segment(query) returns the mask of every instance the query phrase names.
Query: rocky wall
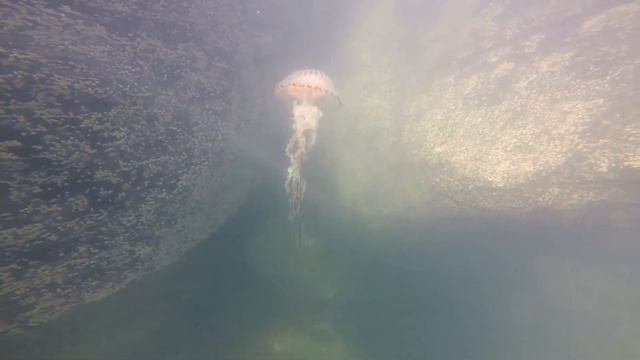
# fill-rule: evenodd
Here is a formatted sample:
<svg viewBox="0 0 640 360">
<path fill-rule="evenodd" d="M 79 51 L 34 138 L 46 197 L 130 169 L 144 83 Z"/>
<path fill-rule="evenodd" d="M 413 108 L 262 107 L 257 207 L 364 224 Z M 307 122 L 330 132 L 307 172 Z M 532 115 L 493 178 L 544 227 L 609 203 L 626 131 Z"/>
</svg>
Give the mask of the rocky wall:
<svg viewBox="0 0 640 360">
<path fill-rule="evenodd" d="M 0 333 L 51 320 L 72 306 L 106 297 L 139 277 L 170 262 L 212 234 L 235 210 L 248 190 L 250 177 L 238 170 L 234 145 L 244 129 L 252 127 L 260 108 L 246 104 L 255 95 L 260 79 L 255 77 L 255 64 L 251 54 L 263 48 L 262 38 L 247 26 L 247 18 L 256 13 L 250 2 L 126 0 L 84 1 L 24 1 L 1 1 L 0 7 Z"/>
<path fill-rule="evenodd" d="M 640 110 L 637 105 L 640 96 L 640 44 L 637 40 L 640 21 L 640 5 L 634 1 L 539 1 L 535 2 L 470 0 L 431 2 L 383 0 L 359 10 L 342 51 L 343 72 L 336 80 L 346 106 L 334 121 L 323 124 L 324 138 L 333 142 L 324 146 L 325 164 L 336 176 L 336 192 L 349 210 L 374 219 L 417 217 L 460 211 L 491 211 L 522 214 L 540 209 L 570 212 L 599 207 L 621 210 L 627 223 L 638 214 L 640 167 Z"/>
</svg>

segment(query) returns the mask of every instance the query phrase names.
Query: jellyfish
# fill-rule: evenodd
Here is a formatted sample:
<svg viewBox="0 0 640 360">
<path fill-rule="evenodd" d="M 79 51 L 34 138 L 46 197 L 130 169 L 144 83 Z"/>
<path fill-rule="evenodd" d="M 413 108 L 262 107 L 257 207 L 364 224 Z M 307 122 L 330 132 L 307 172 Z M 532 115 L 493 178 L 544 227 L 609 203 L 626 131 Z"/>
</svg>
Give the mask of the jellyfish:
<svg viewBox="0 0 640 360">
<path fill-rule="evenodd" d="M 316 142 L 317 136 L 318 123 L 323 114 L 319 107 L 327 108 L 339 106 L 340 102 L 332 81 L 326 74 L 321 71 L 313 69 L 306 69 L 293 72 L 283 80 L 276 85 L 275 94 L 291 106 L 292 124 L 293 133 L 286 147 L 286 154 L 289 160 L 285 188 L 289 197 L 289 218 L 291 222 L 299 217 L 305 191 L 306 184 L 303 175 L 304 164 L 310 151 Z"/>
</svg>

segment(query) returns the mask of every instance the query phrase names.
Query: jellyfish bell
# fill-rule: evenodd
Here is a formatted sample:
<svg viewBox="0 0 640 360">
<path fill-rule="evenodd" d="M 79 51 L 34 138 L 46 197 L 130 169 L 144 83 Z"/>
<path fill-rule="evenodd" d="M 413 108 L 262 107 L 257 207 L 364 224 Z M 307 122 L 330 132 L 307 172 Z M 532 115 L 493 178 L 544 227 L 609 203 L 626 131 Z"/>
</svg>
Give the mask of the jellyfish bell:
<svg viewBox="0 0 640 360">
<path fill-rule="evenodd" d="M 275 90 L 275 94 L 281 99 L 287 103 L 306 103 L 315 105 L 324 109 L 329 109 L 339 107 L 341 102 L 336 91 L 332 80 L 324 72 L 313 69 L 304 69 L 292 73 L 276 85 Z"/>
<path fill-rule="evenodd" d="M 303 166 L 311 149 L 316 143 L 318 123 L 323 114 L 320 108 L 328 109 L 341 106 L 340 101 L 332 80 L 324 72 L 313 69 L 304 69 L 292 73 L 276 85 L 274 94 L 291 106 L 292 129 L 293 133 L 286 147 L 286 153 L 289 159 L 289 164 L 285 186 L 289 199 L 290 206 L 289 217 L 291 221 L 299 217 L 306 184 L 303 177 Z"/>
</svg>

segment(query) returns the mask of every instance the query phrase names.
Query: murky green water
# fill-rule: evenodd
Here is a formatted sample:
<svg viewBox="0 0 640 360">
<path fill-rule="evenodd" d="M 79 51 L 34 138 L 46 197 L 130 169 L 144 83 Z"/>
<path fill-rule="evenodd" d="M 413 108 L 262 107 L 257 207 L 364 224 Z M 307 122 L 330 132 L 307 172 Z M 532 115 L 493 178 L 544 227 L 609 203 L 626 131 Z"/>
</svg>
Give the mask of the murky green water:
<svg viewBox="0 0 640 360">
<path fill-rule="evenodd" d="M 286 204 L 275 182 L 260 188 L 225 227 L 178 262 L 139 281 L 103 301 L 79 307 L 58 320 L 21 335 L 2 338 L 2 348 L 13 358 L 82 359 L 415 359 L 487 359 L 592 358 L 617 351 L 608 333 L 638 316 L 634 299 L 612 287 L 636 282 L 630 275 L 631 259 L 622 252 L 609 250 L 600 240 L 612 232 L 592 225 L 581 228 L 559 226 L 543 220 L 498 218 L 453 218 L 427 223 L 399 223 L 387 228 L 364 223 L 319 202 L 310 202 L 305 211 L 305 237 L 298 243 L 286 218 Z M 595 268 L 618 283 L 585 279 Z M 632 350 L 621 337 L 620 360 Z M 602 304 L 618 305 L 603 311 Z"/>
</svg>

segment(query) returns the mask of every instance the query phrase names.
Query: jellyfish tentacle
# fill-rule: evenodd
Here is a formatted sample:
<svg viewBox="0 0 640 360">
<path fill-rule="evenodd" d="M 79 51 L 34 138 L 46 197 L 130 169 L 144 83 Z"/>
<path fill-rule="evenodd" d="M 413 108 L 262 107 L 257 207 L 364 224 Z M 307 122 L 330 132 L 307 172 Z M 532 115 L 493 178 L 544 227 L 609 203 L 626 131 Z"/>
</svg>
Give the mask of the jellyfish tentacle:
<svg viewBox="0 0 640 360">
<path fill-rule="evenodd" d="M 301 143 L 299 138 L 294 135 L 291 139 L 287 148 L 287 154 L 289 158 L 288 176 L 285 185 L 287 192 L 290 195 L 289 204 L 290 202 L 289 217 L 292 221 L 297 217 L 300 212 L 301 205 L 306 185 L 303 176 L 304 148 Z"/>
</svg>

